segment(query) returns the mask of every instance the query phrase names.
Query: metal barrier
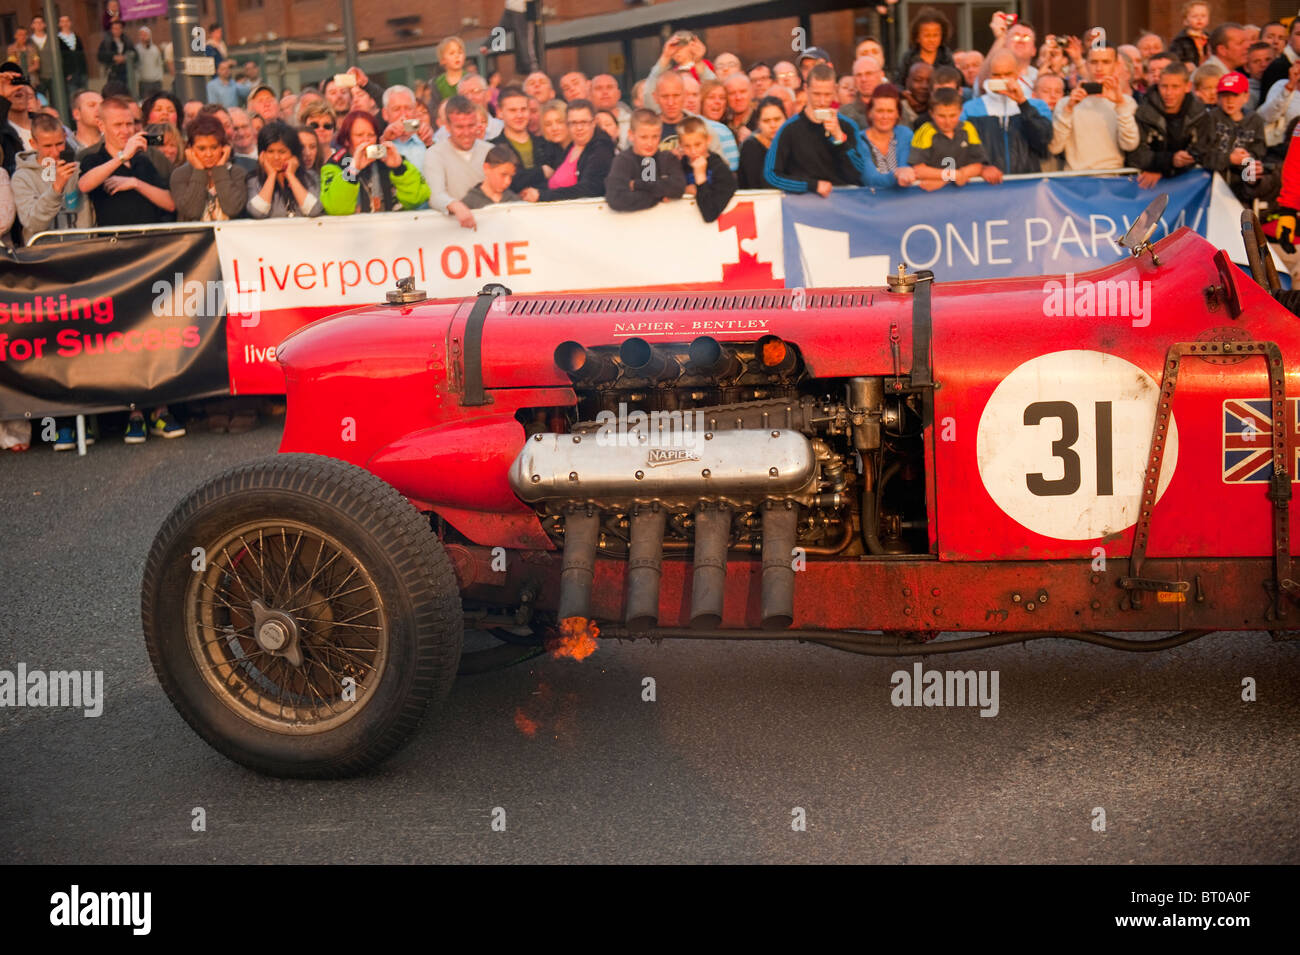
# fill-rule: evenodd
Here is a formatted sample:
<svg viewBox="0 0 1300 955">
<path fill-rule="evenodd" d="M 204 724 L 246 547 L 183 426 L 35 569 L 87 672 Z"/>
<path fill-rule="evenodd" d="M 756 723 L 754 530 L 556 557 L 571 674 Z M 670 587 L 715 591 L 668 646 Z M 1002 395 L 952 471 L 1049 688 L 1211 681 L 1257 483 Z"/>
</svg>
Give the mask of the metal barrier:
<svg viewBox="0 0 1300 955">
<path fill-rule="evenodd" d="M 220 222 L 186 222 L 47 231 L 38 233 L 26 242 L 26 247 L 31 247 L 43 242 L 61 242 L 84 237 L 101 237 L 156 232 L 167 232 L 224 227 L 262 221 L 237 219 Z M 1083 170 L 1020 174 L 1009 174 L 1003 177 L 1004 181 L 1018 181 L 1039 179 L 1094 178 L 1135 175 L 1141 171 L 1130 167 L 1113 170 Z M 737 190 L 737 196 L 762 195 L 781 195 L 780 191 L 775 189 Z M 603 197 L 561 200 L 564 205 L 581 204 L 597 204 L 606 201 Z M 383 213 L 389 216 L 418 216 L 436 214 L 432 209 Z M 872 187 L 836 187 L 835 191 L 856 191 Z M 305 228 L 321 220 L 304 218 L 303 223 Z M 971 180 L 985 185 L 982 180 Z"/>
</svg>

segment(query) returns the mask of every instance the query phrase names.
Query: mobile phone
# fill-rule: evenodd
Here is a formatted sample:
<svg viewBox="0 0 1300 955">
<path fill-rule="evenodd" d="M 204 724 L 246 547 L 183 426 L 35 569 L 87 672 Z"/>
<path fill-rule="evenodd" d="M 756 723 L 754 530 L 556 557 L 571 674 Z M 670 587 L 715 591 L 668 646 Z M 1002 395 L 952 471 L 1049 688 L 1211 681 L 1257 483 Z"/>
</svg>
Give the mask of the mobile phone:
<svg viewBox="0 0 1300 955">
<path fill-rule="evenodd" d="M 420 121 L 419 119 L 405 119 L 403 122 L 403 127 L 406 132 L 411 133 L 415 132 L 419 129 Z"/>
<path fill-rule="evenodd" d="M 998 14 L 1004 21 L 1008 27 L 1015 25 L 1018 21 L 1018 14 L 1014 13 L 999 12 Z"/>
<path fill-rule="evenodd" d="M 382 159 L 387 155 L 387 148 L 385 144 L 379 143 L 368 145 L 366 151 L 366 157 L 373 160 Z"/>
<path fill-rule="evenodd" d="M 991 92 L 1006 92 L 1008 85 L 1006 80 L 1001 78 L 991 78 L 984 82 L 985 90 Z"/>
<path fill-rule="evenodd" d="M 145 132 L 145 138 L 147 146 L 159 147 L 164 144 L 164 134 L 160 132 L 158 133 L 153 133 Z"/>
<path fill-rule="evenodd" d="M 59 159 L 64 162 L 75 162 L 76 152 L 69 146 L 65 146 L 65 147 L 60 154 Z"/>
<path fill-rule="evenodd" d="M 835 111 L 832 109 L 814 109 L 813 114 L 815 120 L 822 123 L 832 121 L 835 117 Z"/>
<path fill-rule="evenodd" d="M 355 88 L 356 84 L 356 79 L 354 75 L 350 73 L 342 73 L 338 74 L 334 74 L 333 80 L 337 86 L 345 88 Z"/>
<path fill-rule="evenodd" d="M 1080 84 L 1082 89 L 1089 95 L 1100 95 L 1103 91 L 1103 85 L 1099 82 L 1084 82 Z"/>
</svg>

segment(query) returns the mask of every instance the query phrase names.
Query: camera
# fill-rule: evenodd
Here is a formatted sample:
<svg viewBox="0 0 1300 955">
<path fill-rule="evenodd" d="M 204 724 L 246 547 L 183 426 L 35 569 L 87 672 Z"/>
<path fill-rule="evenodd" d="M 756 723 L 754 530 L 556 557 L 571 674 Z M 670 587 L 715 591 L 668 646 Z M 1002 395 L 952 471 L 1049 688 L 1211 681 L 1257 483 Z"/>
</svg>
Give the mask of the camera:
<svg viewBox="0 0 1300 955">
<path fill-rule="evenodd" d="M 828 122 L 834 119 L 836 115 L 835 110 L 831 109 L 814 109 L 813 114 L 815 121 L 823 123 Z"/>
<path fill-rule="evenodd" d="M 381 143 L 375 143 L 366 147 L 365 156 L 372 160 L 376 160 L 383 159 L 387 153 L 387 148 L 385 144 Z"/>
<path fill-rule="evenodd" d="M 356 84 L 356 79 L 354 75 L 350 73 L 341 73 L 333 75 L 333 80 L 336 85 L 343 88 L 355 88 Z"/>
<path fill-rule="evenodd" d="M 1006 92 L 1008 85 L 1007 80 L 999 78 L 990 78 L 984 82 L 984 89 L 989 92 Z"/>
<path fill-rule="evenodd" d="M 1100 95 L 1103 91 L 1103 85 L 1099 82 L 1084 82 L 1080 84 L 1082 89 L 1089 95 Z"/>
<path fill-rule="evenodd" d="M 404 130 L 408 133 L 414 133 L 419 129 L 420 123 L 420 119 L 404 119 L 402 122 Z"/>
<path fill-rule="evenodd" d="M 164 134 L 160 132 L 145 132 L 145 137 L 146 145 L 154 147 L 161 147 L 164 143 Z"/>
<path fill-rule="evenodd" d="M 1068 47 L 1071 38 L 1067 35 L 1055 35 L 1053 38 L 1056 44 L 1063 49 Z"/>
</svg>

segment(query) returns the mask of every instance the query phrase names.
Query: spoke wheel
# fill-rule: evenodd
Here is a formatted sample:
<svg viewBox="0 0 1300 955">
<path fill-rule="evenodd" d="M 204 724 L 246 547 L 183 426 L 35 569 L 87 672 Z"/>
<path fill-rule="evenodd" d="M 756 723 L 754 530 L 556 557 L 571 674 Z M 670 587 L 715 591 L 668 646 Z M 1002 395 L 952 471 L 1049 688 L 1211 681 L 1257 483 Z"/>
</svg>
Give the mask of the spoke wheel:
<svg viewBox="0 0 1300 955">
<path fill-rule="evenodd" d="M 303 734 L 325 732 L 352 718 L 367 692 L 380 681 L 387 658 L 387 620 L 378 589 L 356 554 L 336 539 L 296 522 L 271 520 L 236 528 L 207 551 L 217 556 L 203 573 L 195 574 L 188 593 L 185 616 L 190 649 L 212 692 L 244 719 L 275 731 Z"/>
<path fill-rule="evenodd" d="M 213 747 L 235 761 L 267 774 L 294 777 L 340 777 L 364 772 L 391 754 L 414 732 L 431 701 L 445 696 L 456 673 L 463 642 L 463 617 L 454 570 L 426 518 L 393 488 L 361 468 L 325 457 L 293 454 L 242 465 L 212 479 L 181 502 L 160 528 L 147 562 L 142 591 L 142 615 L 147 648 L 161 684 L 182 717 Z"/>
</svg>

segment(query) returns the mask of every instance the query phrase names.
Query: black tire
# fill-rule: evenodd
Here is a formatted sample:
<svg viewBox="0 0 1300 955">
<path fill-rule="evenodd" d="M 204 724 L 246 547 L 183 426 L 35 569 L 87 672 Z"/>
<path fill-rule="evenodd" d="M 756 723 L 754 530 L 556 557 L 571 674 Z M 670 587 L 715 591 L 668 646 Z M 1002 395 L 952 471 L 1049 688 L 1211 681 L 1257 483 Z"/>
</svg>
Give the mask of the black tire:
<svg viewBox="0 0 1300 955">
<path fill-rule="evenodd" d="M 417 728 L 431 701 L 445 697 L 456 674 L 463 642 L 463 614 L 454 570 L 427 520 L 391 486 L 363 469 L 332 458 L 301 454 L 284 454 L 232 468 L 195 490 L 171 512 L 156 536 L 147 561 L 142 588 L 142 618 L 146 643 L 155 672 L 176 709 L 203 739 L 227 757 L 258 772 L 281 777 L 338 778 L 365 772 L 398 749 Z M 282 646 L 274 642 L 281 633 L 292 634 Z"/>
</svg>

